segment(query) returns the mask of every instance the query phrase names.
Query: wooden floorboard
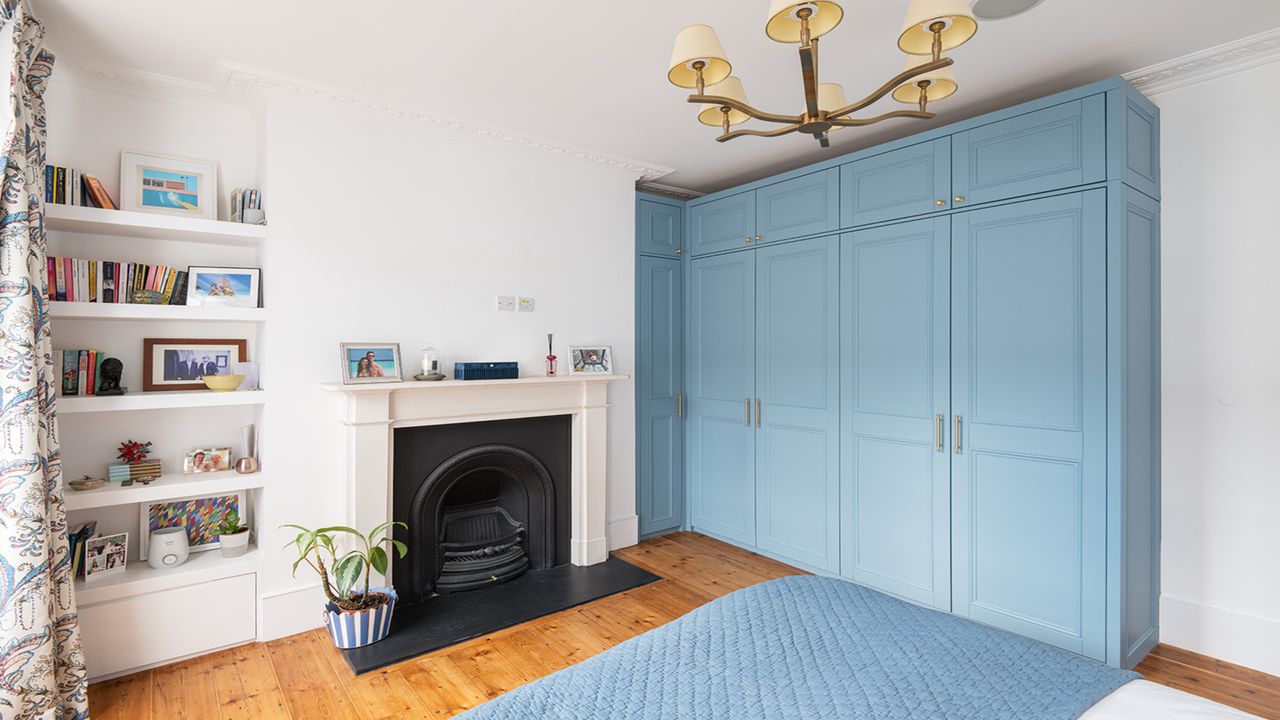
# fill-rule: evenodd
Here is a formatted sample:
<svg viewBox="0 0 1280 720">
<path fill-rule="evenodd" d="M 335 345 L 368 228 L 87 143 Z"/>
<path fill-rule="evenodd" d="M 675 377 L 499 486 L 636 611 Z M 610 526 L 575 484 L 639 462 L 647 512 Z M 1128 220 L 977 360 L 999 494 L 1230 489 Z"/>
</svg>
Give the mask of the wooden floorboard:
<svg viewBox="0 0 1280 720">
<path fill-rule="evenodd" d="M 597 654 L 622 641 L 670 621 L 722 594 L 774 578 L 804 573 L 785 564 L 695 533 L 675 533 L 615 552 L 617 556 L 663 577 L 657 582 L 424 655 L 356 678 L 322 630 L 314 630 L 267 643 L 243 646 L 90 686 L 90 712 L 94 720 L 163 720 L 186 719 L 239 720 L 380 720 L 451 717 L 502 693 Z M 1280 678 L 1177 648 L 1161 645 L 1137 668 L 1147 679 L 1220 702 L 1271 720 L 1280 720 Z"/>
</svg>

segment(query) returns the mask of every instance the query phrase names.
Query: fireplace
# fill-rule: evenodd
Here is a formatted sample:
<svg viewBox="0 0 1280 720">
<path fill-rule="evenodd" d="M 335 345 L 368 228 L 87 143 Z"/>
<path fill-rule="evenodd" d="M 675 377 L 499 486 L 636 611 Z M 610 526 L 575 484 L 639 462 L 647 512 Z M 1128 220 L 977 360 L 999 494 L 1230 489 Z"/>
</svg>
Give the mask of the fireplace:
<svg viewBox="0 0 1280 720">
<path fill-rule="evenodd" d="M 478 590 L 519 577 L 528 571 L 549 568 L 569 562 L 571 417 L 564 415 L 482 422 L 403 428 L 394 430 L 393 491 L 393 517 L 409 525 L 396 534 L 410 546 L 406 559 L 393 558 L 392 576 L 394 586 L 405 605 L 423 601 L 436 594 Z"/>
</svg>

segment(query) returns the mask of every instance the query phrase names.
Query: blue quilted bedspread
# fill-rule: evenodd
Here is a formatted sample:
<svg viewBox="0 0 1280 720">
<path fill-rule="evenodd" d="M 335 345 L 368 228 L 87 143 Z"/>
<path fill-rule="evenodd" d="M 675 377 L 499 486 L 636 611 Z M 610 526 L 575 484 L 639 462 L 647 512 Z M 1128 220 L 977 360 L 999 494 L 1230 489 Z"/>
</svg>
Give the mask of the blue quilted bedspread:
<svg viewBox="0 0 1280 720">
<path fill-rule="evenodd" d="M 1139 675 L 1111 668 L 1047 645 L 954 616 L 913 605 L 852 583 L 822 577 L 789 577 L 740 590 L 701 607 L 675 621 L 627 641 L 599 655 L 499 697 L 460 716 L 469 720 L 596 719 L 605 718 L 649 719 L 854 718 L 877 719 L 1074 720 L 1097 701 Z"/>
</svg>

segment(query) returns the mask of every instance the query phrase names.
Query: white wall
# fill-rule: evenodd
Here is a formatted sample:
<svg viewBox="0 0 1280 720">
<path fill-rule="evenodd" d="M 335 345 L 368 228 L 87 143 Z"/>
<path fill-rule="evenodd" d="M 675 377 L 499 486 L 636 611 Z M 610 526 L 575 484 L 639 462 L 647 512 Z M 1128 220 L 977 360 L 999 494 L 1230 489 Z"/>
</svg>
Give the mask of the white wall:
<svg viewBox="0 0 1280 720">
<path fill-rule="evenodd" d="M 1276 118 L 1280 113 L 1280 97 L 1272 82 L 1280 66 L 1276 62 L 1153 95 L 1162 119 L 1162 223 L 1163 505 L 1161 641 L 1280 675 L 1280 466 L 1274 454 L 1280 446 L 1280 322 L 1276 318 L 1280 235 L 1275 219 L 1280 145 L 1276 141 Z"/>
<path fill-rule="evenodd" d="M 57 71 L 48 98 L 50 162 L 83 168 L 101 177 L 114 197 L 118 197 L 118 151 L 127 148 L 219 160 L 221 203 L 232 186 L 263 185 L 271 234 L 258 259 L 264 267 L 263 289 L 269 320 L 253 351 L 272 399 L 261 414 L 264 469 L 270 474 L 258 520 L 265 557 L 260 583 L 264 639 L 317 626 L 320 603 L 316 580 L 304 574 L 291 579 L 280 524 L 326 525 L 347 520 L 338 401 L 316 385 L 340 379 L 337 345 L 342 340 L 400 342 L 409 367 L 428 340 L 438 346 L 447 369 L 456 360 L 518 360 L 524 374 L 541 374 L 548 331 L 555 334 L 558 355 L 569 344 L 611 343 L 620 373 L 634 371 L 634 179 L 580 165 L 506 150 L 503 141 L 478 140 L 384 113 L 290 95 L 275 95 L 247 110 L 179 99 L 159 101 L 142 92 L 122 94 Z M 610 545 L 635 543 L 633 384 L 627 380 L 610 387 L 609 483 Z M 124 415 L 65 425 L 67 468 L 91 470 L 122 431 L 155 436 L 165 458 L 176 457 L 201 427 Z M 55 326 L 55 344 L 111 345 L 125 360 L 140 354 L 141 337 L 162 329 L 75 321 Z M 110 252 L 142 253 L 138 259 L 190 263 L 190 246 L 171 249 L 154 245 L 121 248 L 117 239 Z M 231 336 L 257 333 L 252 325 L 162 327 L 168 336 Z M 534 297 L 534 313 L 498 313 L 493 306 L 498 294 Z M 57 252 L 88 253 L 98 240 L 67 235 L 51 239 Z M 216 418 L 233 428 L 256 419 L 250 414 Z M 139 363 L 129 363 L 125 384 L 141 382 Z M 246 263 L 245 258 L 219 255 L 208 262 Z M 125 514 L 107 524 L 137 522 Z"/>
</svg>

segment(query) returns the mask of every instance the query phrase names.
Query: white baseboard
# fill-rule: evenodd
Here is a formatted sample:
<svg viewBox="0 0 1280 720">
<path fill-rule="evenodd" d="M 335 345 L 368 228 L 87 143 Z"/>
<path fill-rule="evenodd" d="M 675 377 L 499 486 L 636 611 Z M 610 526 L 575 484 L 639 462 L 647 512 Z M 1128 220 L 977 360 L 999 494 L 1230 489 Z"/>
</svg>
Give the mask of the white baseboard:
<svg viewBox="0 0 1280 720">
<path fill-rule="evenodd" d="M 612 520 L 607 524 L 608 549 L 611 551 L 638 544 L 638 516 L 633 515 Z"/>
<path fill-rule="evenodd" d="M 1267 619 L 1206 605 L 1193 601 L 1162 595 L 1160 603 L 1160 642 L 1175 646 L 1275 675 L 1280 675 L 1280 623 Z"/>
<path fill-rule="evenodd" d="M 321 586 L 317 583 L 289 589 L 264 593 L 261 598 L 261 605 L 259 637 L 264 642 L 310 630 L 323 625 L 323 611 L 325 599 Z"/>
</svg>

